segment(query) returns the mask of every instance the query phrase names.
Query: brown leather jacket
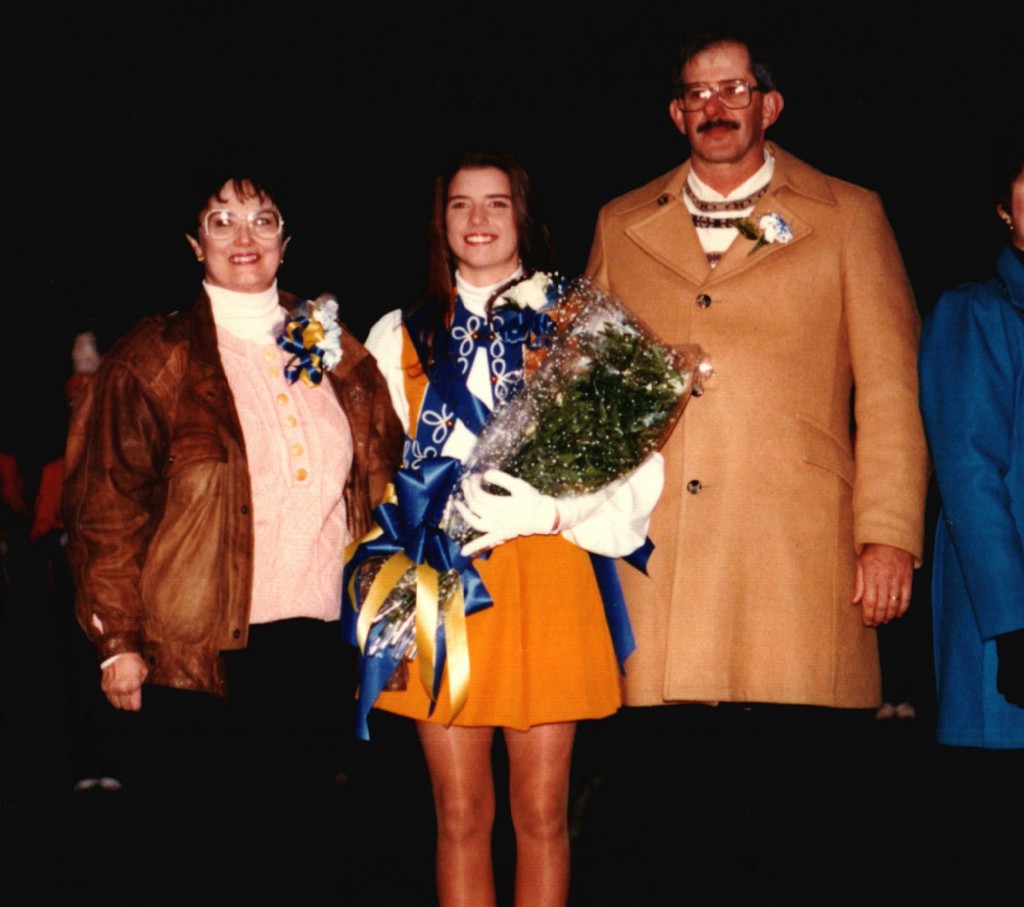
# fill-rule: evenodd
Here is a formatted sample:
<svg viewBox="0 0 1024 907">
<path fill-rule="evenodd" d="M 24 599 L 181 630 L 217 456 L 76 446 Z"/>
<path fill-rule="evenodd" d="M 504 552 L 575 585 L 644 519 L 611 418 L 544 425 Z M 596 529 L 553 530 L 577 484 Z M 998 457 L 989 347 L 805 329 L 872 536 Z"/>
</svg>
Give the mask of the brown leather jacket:
<svg viewBox="0 0 1024 907">
<path fill-rule="evenodd" d="M 77 617 L 102 659 L 124 652 L 140 653 L 150 668 L 146 682 L 227 696 L 221 650 L 244 648 L 247 642 L 253 569 L 253 532 L 249 477 L 243 435 L 219 355 L 209 300 L 204 292 L 190 310 L 144 320 L 107 353 L 99 370 L 76 402 L 67 445 L 63 511 L 69 537 L 68 554 L 75 580 Z M 372 511 L 400 462 L 403 434 L 374 358 L 343 328 L 341 363 L 326 377 L 349 420 L 353 442 L 353 465 L 344 490 L 350 532 L 357 539 L 369 529 Z M 281 305 L 291 309 L 296 297 L 281 292 Z"/>
</svg>

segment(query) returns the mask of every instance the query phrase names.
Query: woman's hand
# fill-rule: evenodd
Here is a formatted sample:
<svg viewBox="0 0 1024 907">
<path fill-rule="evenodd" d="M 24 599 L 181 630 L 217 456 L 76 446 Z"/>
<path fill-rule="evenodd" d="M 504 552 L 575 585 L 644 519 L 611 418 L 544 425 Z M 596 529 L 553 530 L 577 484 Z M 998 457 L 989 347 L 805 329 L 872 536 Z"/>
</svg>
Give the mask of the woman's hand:
<svg viewBox="0 0 1024 907">
<path fill-rule="evenodd" d="M 138 653 L 131 652 L 120 655 L 102 670 L 101 688 L 112 705 L 116 708 L 135 712 L 140 711 L 142 704 L 141 689 L 149 670 L 145 662 Z"/>
<path fill-rule="evenodd" d="M 469 557 L 496 546 L 514 537 L 537 534 L 551 534 L 558 531 L 558 510 L 555 499 L 540 493 L 526 482 L 498 470 L 488 470 L 482 475 L 471 475 L 463 481 L 462 487 L 465 503 L 456 501 L 455 506 L 468 525 L 484 534 L 466 543 L 461 550 L 462 555 Z M 505 490 L 506 494 L 493 494 L 483 488 L 484 483 Z"/>
</svg>

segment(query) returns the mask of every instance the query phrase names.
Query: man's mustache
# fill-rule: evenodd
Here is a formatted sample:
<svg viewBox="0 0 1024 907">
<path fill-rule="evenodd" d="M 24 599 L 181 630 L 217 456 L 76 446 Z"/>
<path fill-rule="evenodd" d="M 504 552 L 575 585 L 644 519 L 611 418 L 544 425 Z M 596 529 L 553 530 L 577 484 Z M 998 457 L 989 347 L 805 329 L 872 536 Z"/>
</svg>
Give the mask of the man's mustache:
<svg viewBox="0 0 1024 907">
<path fill-rule="evenodd" d="M 723 119 L 714 119 L 706 122 L 697 127 L 697 132 L 701 133 L 710 129 L 720 127 L 725 127 L 733 129 L 739 129 L 739 124 Z"/>
</svg>

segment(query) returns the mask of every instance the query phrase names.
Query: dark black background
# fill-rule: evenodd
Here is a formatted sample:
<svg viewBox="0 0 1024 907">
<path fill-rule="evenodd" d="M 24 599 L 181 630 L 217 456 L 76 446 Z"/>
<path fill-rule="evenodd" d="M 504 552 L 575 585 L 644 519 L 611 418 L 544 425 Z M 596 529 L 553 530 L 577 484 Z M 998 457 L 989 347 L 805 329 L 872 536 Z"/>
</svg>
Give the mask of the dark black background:
<svg viewBox="0 0 1024 907">
<path fill-rule="evenodd" d="M 512 151 L 527 165 L 544 200 L 564 273 L 583 269 L 599 205 L 680 163 L 688 149 L 667 117 L 670 63 L 685 33 L 710 27 L 742 30 L 760 42 L 776 70 L 787 108 L 769 136 L 816 167 L 880 191 L 897 234 L 923 312 L 946 286 L 988 275 L 1006 232 L 994 215 L 988 181 L 991 152 L 1021 103 L 1020 3 L 963 3 L 950 15 L 929 4 L 619 3 L 606 5 L 420 4 L 410 14 L 389 3 L 346 6 L 214 0 L 207 2 L 36 4 L 7 24 L 2 41 L 4 124 L 0 158 L 5 187 L 7 339 L 0 446 L 20 454 L 31 482 L 32 464 L 60 452 L 71 339 L 78 330 L 94 329 L 103 350 L 143 314 L 171 311 L 193 300 L 201 274 L 181 234 L 194 205 L 180 191 L 180 175 L 226 147 L 255 147 L 285 175 L 290 195 L 285 215 L 293 238 L 279 284 L 299 294 L 336 293 L 348 326 L 361 337 L 383 311 L 408 303 L 420 287 L 430 176 L 445 154 L 468 145 Z"/>
</svg>

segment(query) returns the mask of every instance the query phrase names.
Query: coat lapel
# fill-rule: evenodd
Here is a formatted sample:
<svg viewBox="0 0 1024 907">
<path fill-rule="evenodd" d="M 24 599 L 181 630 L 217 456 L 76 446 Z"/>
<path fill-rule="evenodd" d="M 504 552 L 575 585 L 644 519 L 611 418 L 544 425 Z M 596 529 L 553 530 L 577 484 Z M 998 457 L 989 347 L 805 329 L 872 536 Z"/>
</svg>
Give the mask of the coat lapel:
<svg viewBox="0 0 1024 907">
<path fill-rule="evenodd" d="M 807 167 L 785 152 L 769 143 L 768 147 L 776 160 L 770 191 L 759 201 L 751 217 L 755 222 L 762 214 L 778 213 L 791 228 L 794 237 L 788 244 L 776 243 L 762 245 L 756 252 L 751 252 L 756 242 L 739 235 L 725 253 L 716 268 L 710 268 L 681 195 L 682 187 L 690 169 L 689 161 L 668 175 L 662 188 L 655 211 L 648 217 L 626 229 L 627 236 L 648 254 L 695 285 L 713 284 L 746 271 L 776 255 L 785 254 L 814 231 L 811 224 L 797 215 L 784 201 L 789 193 L 814 198 L 827 204 L 837 203 L 823 176 Z"/>
<path fill-rule="evenodd" d="M 692 225 L 691 217 L 681 197 L 682 186 L 689 172 L 689 163 L 670 173 L 657 200 L 657 207 L 651 215 L 627 228 L 625 234 L 645 252 L 690 282 L 699 285 L 703 284 L 712 273 L 705 254 Z"/>
</svg>

